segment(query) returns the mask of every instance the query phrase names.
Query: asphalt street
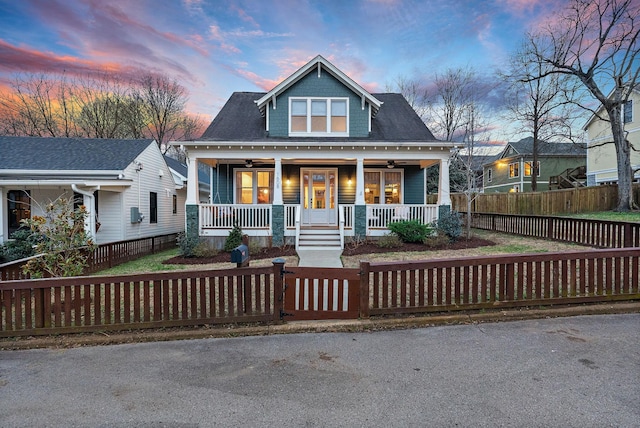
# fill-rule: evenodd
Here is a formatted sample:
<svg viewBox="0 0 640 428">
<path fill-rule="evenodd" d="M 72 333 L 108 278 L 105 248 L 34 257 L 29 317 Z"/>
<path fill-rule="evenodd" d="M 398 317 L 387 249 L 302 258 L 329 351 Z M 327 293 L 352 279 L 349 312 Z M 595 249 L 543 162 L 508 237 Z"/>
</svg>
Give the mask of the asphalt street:
<svg viewBox="0 0 640 428">
<path fill-rule="evenodd" d="M 0 351 L 0 427 L 378 427 L 640 427 L 640 314 L 619 315 L 600 315 L 359 333 L 318 333 L 218 339 L 206 339 L 62 349 Z"/>
</svg>

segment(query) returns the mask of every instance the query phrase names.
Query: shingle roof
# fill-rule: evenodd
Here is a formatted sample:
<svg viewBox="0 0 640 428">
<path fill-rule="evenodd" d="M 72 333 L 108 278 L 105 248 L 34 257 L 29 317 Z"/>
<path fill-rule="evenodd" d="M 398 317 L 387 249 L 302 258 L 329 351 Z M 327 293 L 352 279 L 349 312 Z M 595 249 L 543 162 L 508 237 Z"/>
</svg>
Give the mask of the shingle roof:
<svg viewBox="0 0 640 428">
<path fill-rule="evenodd" d="M 0 170 L 50 170 L 54 171 L 67 170 L 121 170 L 125 168 L 145 149 L 155 141 L 151 139 L 105 139 L 61 138 L 18 137 L 0 136 Z"/>
<path fill-rule="evenodd" d="M 261 92 L 234 92 L 199 140 L 225 141 L 282 141 L 290 139 L 285 137 L 269 137 L 265 129 L 265 118 L 260 115 L 260 111 L 254 102 L 267 93 Z M 305 141 L 339 141 L 360 140 L 383 141 L 432 141 L 437 140 L 401 94 L 395 93 L 384 93 L 382 94 L 371 94 L 383 103 L 376 116 L 372 121 L 372 131 L 369 137 L 355 139 L 346 137 L 341 138 L 305 137 Z"/>
<path fill-rule="evenodd" d="M 169 157 L 165 155 L 164 158 L 166 163 L 168 167 L 172 169 L 184 177 L 188 177 L 188 169 L 187 165 L 173 158 Z M 202 170 L 198 169 L 198 174 L 199 182 L 209 184 L 209 175 Z"/>
<path fill-rule="evenodd" d="M 544 142 L 540 142 L 538 155 L 548 155 L 581 156 L 586 156 L 586 148 L 583 144 Z M 509 146 L 521 155 L 531 155 L 533 151 L 533 137 L 528 137 L 516 142 L 509 142 L 506 147 L 504 154 L 508 150 Z"/>
</svg>

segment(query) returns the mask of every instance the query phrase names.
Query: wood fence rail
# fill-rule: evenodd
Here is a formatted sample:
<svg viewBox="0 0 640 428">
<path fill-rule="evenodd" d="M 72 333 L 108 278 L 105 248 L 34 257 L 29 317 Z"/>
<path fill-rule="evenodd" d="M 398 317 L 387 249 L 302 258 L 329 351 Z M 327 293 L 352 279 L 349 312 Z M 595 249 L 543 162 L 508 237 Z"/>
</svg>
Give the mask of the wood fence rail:
<svg viewBox="0 0 640 428">
<path fill-rule="evenodd" d="M 480 213 L 473 213 L 471 217 L 471 227 L 479 229 L 560 241 L 605 248 L 621 248 L 640 247 L 640 223 L 623 222 L 548 216 L 536 216 Z M 462 213 L 462 218 L 466 220 L 466 213 Z"/>
<path fill-rule="evenodd" d="M 272 267 L 176 272 L 115 276 L 78 277 L 11 281 L 0 283 L 0 337 L 150 328 L 227 323 L 252 322 L 268 322 L 280 319 L 282 304 L 282 273 L 284 262 L 274 262 Z"/>
<path fill-rule="evenodd" d="M 84 277 L 10 281 L 0 283 L 0 337 L 130 329 L 246 322 L 279 322 L 284 314 L 284 279 L 289 273 L 281 259 L 276 259 L 272 267 L 159 273 L 121 276 Z M 457 258 L 426 261 L 379 263 L 361 262 L 359 272 L 346 268 L 343 279 L 336 268 L 330 272 L 335 281 L 347 281 L 354 275 L 359 275 L 359 317 L 440 311 L 483 309 L 640 299 L 640 248 L 630 249 L 625 248 L 573 252 Z M 324 273 L 319 269 L 319 282 Z"/>
<path fill-rule="evenodd" d="M 113 267 L 126 262 L 137 259 L 143 256 L 166 250 L 176 246 L 177 234 L 169 234 L 114 242 L 102 244 L 97 247 L 90 256 L 88 260 L 88 266 L 84 273 L 87 274 Z M 4 264 L 0 264 L 0 281 L 16 280 L 29 278 L 22 271 L 22 266 L 26 264 L 31 258 L 27 258 Z"/>
<path fill-rule="evenodd" d="M 564 304 L 639 299 L 640 249 L 615 249 L 582 252 L 495 256 L 398 263 L 376 263 L 362 262 L 361 267 L 363 274 L 361 285 L 369 297 L 366 316 L 491 308 L 507 308 L 534 305 Z"/>
</svg>

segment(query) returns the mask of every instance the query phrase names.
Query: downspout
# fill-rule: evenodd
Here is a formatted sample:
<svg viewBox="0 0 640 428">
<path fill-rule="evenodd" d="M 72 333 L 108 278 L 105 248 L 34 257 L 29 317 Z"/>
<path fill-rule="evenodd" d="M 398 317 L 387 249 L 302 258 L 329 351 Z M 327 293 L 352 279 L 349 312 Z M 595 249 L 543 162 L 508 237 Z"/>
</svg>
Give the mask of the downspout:
<svg viewBox="0 0 640 428">
<path fill-rule="evenodd" d="M 95 211 L 94 202 L 94 196 L 92 192 L 85 191 L 78 188 L 76 184 L 72 184 L 71 187 L 73 191 L 82 195 L 88 198 L 88 203 L 84 204 L 87 208 L 88 216 L 88 221 L 85 221 L 85 232 L 88 228 L 89 235 L 95 238 L 96 233 L 95 230 L 95 221 L 94 209 Z"/>
</svg>

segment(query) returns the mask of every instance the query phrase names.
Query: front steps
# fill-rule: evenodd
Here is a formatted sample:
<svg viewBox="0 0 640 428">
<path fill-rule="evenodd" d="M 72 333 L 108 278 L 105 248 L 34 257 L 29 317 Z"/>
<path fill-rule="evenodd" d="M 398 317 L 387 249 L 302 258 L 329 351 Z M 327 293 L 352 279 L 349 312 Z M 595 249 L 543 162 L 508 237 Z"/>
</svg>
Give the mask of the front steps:
<svg viewBox="0 0 640 428">
<path fill-rule="evenodd" d="M 337 229 L 300 229 L 300 233 L 298 243 L 298 249 L 341 249 L 340 236 L 340 231 Z"/>
</svg>

